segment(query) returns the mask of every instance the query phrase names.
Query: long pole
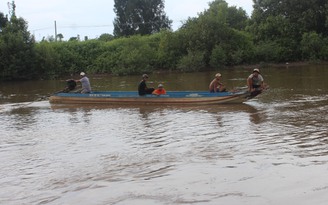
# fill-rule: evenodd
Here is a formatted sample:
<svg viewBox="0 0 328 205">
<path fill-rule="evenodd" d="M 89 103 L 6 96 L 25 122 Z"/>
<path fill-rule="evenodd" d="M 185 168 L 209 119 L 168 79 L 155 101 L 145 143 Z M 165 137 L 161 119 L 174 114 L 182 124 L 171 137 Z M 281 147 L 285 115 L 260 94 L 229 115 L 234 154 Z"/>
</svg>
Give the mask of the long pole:
<svg viewBox="0 0 328 205">
<path fill-rule="evenodd" d="M 54 21 L 55 29 L 55 42 L 57 42 L 57 30 L 56 21 Z"/>
</svg>

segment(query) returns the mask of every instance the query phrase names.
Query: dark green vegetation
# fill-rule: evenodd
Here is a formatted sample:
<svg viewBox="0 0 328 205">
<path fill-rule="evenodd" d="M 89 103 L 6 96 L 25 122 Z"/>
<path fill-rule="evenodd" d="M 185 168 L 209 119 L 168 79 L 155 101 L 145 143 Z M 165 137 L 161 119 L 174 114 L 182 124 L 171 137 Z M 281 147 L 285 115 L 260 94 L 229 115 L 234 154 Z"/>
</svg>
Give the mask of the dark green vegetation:
<svg viewBox="0 0 328 205">
<path fill-rule="evenodd" d="M 114 35 L 118 37 L 136 35 L 144 35 L 156 33 L 163 29 L 169 29 L 172 21 L 169 20 L 164 11 L 164 0 L 114 0 L 114 10 L 117 16 L 114 22 Z"/>
<path fill-rule="evenodd" d="M 198 71 L 208 69 L 215 69 L 226 66 L 263 63 L 275 63 L 299 61 L 328 61 L 328 2 L 324 0 L 254 0 L 254 10 L 250 18 L 242 8 L 230 7 L 224 0 L 215 0 L 209 3 L 209 8 L 201 13 L 196 17 L 188 19 L 181 28 L 174 32 L 170 30 L 170 21 L 163 11 L 163 1 L 153 1 L 158 5 L 156 13 L 150 15 L 148 9 L 138 11 L 152 18 L 134 19 L 123 19 L 121 11 L 132 12 L 120 4 L 129 1 L 115 1 L 115 7 L 116 14 L 114 35 L 103 34 L 97 39 L 82 41 L 72 39 L 68 41 L 47 41 L 35 42 L 33 36 L 28 32 L 26 21 L 22 18 L 17 18 L 15 14 L 15 6 L 12 2 L 12 12 L 9 18 L 0 13 L 0 80 L 27 79 L 54 78 L 82 71 L 89 73 L 110 73 L 116 75 L 138 74 L 155 70 Z M 146 26 L 152 23 L 161 22 L 157 25 Z"/>
</svg>

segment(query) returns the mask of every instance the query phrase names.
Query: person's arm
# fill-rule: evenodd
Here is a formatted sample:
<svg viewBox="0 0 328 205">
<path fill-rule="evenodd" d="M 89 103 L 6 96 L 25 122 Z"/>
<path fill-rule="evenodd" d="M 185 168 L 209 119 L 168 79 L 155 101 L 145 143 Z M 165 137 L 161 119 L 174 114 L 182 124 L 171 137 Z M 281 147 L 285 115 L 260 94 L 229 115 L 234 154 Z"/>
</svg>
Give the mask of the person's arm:
<svg viewBox="0 0 328 205">
<path fill-rule="evenodd" d="M 252 78 L 249 77 L 247 80 L 248 91 L 251 92 L 252 90 Z"/>
<path fill-rule="evenodd" d="M 261 77 L 261 89 L 263 90 L 265 88 L 264 85 L 264 80 L 262 76 Z"/>
<path fill-rule="evenodd" d="M 219 84 L 218 88 L 219 92 L 223 92 L 226 91 L 226 88 L 223 83 L 219 82 Z"/>
<path fill-rule="evenodd" d="M 262 89 L 260 90 L 264 90 L 264 81 L 262 81 L 261 84 L 260 88 Z"/>
<path fill-rule="evenodd" d="M 156 89 L 152 92 L 152 94 L 156 95 L 160 95 L 159 94 Z"/>
<path fill-rule="evenodd" d="M 218 92 L 218 91 L 219 87 L 218 89 L 219 83 L 217 80 L 214 80 L 213 84 L 214 82 L 214 92 Z"/>
</svg>

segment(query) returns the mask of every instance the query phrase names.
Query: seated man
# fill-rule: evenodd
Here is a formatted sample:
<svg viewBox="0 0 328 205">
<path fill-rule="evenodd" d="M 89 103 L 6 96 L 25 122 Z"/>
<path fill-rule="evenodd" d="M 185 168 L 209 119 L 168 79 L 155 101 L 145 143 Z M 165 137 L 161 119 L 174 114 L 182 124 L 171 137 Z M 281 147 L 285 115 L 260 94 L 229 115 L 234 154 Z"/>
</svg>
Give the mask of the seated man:
<svg viewBox="0 0 328 205">
<path fill-rule="evenodd" d="M 81 94 L 82 93 L 89 93 L 91 92 L 91 88 L 89 79 L 84 72 L 82 72 L 80 73 L 81 79 L 79 80 L 75 80 L 75 82 L 81 82 L 82 86 Z"/>
<path fill-rule="evenodd" d="M 149 78 L 147 74 L 143 74 L 142 79 L 139 84 L 138 88 L 138 92 L 140 96 L 148 94 L 152 94 L 152 93 L 154 90 L 154 88 L 148 88 L 146 84 L 146 82 L 148 79 Z"/>
<path fill-rule="evenodd" d="M 264 89 L 264 80 L 261 74 L 260 73 L 259 69 L 255 68 L 257 69 L 254 69 L 252 74 L 248 77 L 247 82 L 248 90 L 249 92 L 258 91 L 262 91 L 260 90 Z"/>
<path fill-rule="evenodd" d="M 212 92 L 225 92 L 226 90 L 225 86 L 220 82 L 221 76 L 223 76 L 219 73 L 218 72 L 215 76 L 215 77 L 211 82 L 209 86 L 209 91 Z"/>
<path fill-rule="evenodd" d="M 248 77 L 247 81 L 248 91 L 250 92 L 253 97 L 258 95 L 259 94 L 263 92 L 261 91 L 265 89 L 264 80 L 260 73 L 259 69 L 255 68 L 257 69 L 254 69 L 252 74 Z"/>
</svg>

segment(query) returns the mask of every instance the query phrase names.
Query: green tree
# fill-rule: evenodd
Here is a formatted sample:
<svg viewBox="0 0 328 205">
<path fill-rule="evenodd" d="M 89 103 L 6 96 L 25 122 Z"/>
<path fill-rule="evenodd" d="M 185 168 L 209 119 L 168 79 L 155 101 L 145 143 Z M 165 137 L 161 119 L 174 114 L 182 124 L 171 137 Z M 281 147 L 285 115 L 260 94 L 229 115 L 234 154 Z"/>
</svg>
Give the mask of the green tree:
<svg viewBox="0 0 328 205">
<path fill-rule="evenodd" d="M 108 42 L 106 41 L 110 41 L 114 39 L 114 36 L 111 34 L 103 33 L 105 34 L 101 34 L 98 39 L 98 40 Z"/>
<path fill-rule="evenodd" d="M 227 57 L 227 55 L 224 49 L 220 45 L 216 45 L 212 52 L 210 60 L 210 65 L 213 67 L 219 67 L 223 65 L 227 65 L 229 63 Z"/>
<path fill-rule="evenodd" d="M 49 42 L 45 41 L 43 41 L 35 45 L 36 59 L 36 65 L 39 69 L 38 77 L 41 78 L 49 78 L 53 79 L 57 77 L 61 74 L 60 70 L 61 68 L 59 55 L 54 48 L 54 43 Z"/>
<path fill-rule="evenodd" d="M 114 35 L 118 37 L 125 36 L 129 36 L 137 34 L 143 35 L 152 34 L 158 32 L 162 29 L 170 29 L 172 21 L 167 17 L 164 11 L 164 0 L 114 0 L 114 11 L 117 16 L 114 21 Z"/>
<path fill-rule="evenodd" d="M 303 56 L 304 59 L 311 60 L 315 60 L 328 58 L 325 55 L 325 49 L 327 49 L 327 45 L 325 41 L 322 37 L 322 36 L 314 32 L 309 32 L 311 33 L 304 33 L 300 44 L 301 45 L 301 49 Z"/>
<path fill-rule="evenodd" d="M 59 42 L 60 40 L 61 42 L 64 37 L 63 34 L 59 33 L 58 35 L 57 33 L 57 38 L 59 38 Z"/>
<path fill-rule="evenodd" d="M 189 50 L 187 55 L 183 56 L 180 60 L 177 67 L 181 71 L 187 72 L 198 71 L 199 71 L 207 66 L 205 65 L 204 60 L 204 51 L 194 50 Z"/>
<path fill-rule="evenodd" d="M 148 36 L 134 36 L 129 38 L 123 38 L 118 41 L 112 43 L 116 48 L 116 60 L 115 64 L 111 69 L 113 74 L 121 75 L 132 74 L 137 74 L 145 72 L 150 72 L 154 70 L 154 59 L 156 59 L 156 46 L 152 45 L 150 40 Z"/>
<path fill-rule="evenodd" d="M 192 56 L 196 53 L 202 52 L 203 65 L 209 66 L 210 65 L 217 67 L 216 63 L 225 63 L 225 65 L 232 65 L 246 62 L 250 60 L 249 56 L 253 48 L 252 39 L 246 35 L 245 29 L 247 24 L 248 18 L 245 11 L 241 9 L 237 9 L 236 7 L 229 7 L 227 3 L 223 0 L 215 0 L 209 4 L 209 9 L 205 10 L 204 12 L 200 13 L 198 18 L 189 18 L 187 21 L 178 32 L 182 35 L 184 40 L 180 44 L 184 45 L 188 56 Z M 184 63 L 188 60 L 193 58 L 184 58 Z M 224 56 L 224 59 L 217 59 Z"/>
<path fill-rule="evenodd" d="M 328 2 L 325 0 L 308 0 L 304 1 L 294 0 L 253 0 L 254 4 L 254 9 L 252 15 L 250 26 L 248 27 L 249 31 L 253 34 L 256 44 L 270 43 L 275 42 L 276 46 L 280 47 L 279 50 L 283 52 L 279 56 L 279 61 L 301 60 L 302 54 L 305 51 L 301 51 L 299 44 L 301 43 L 304 33 L 314 32 L 323 37 L 328 37 Z"/>
<path fill-rule="evenodd" d="M 6 26 L 8 22 L 7 16 L 5 16 L 1 11 L 0 14 L 0 32 L 2 32 L 2 31 Z"/>
<path fill-rule="evenodd" d="M 15 14 L 15 5 L 12 1 L 11 8 L 12 10 L 10 19 L 6 25 L 2 30 L 0 37 L 0 78 L 5 80 L 10 79 L 29 79 L 36 78 L 38 71 L 35 67 L 35 53 L 34 51 L 35 41 L 33 36 L 31 36 L 27 29 L 28 28 L 27 23 L 23 18 L 17 18 Z"/>
<path fill-rule="evenodd" d="M 325 0 L 308 0 L 304 1 L 294 0 L 253 0 L 254 4 L 254 9 L 253 13 L 252 18 L 254 22 L 259 24 L 265 22 L 268 17 L 273 16 L 277 17 L 278 16 L 288 20 L 291 32 L 300 39 L 303 33 L 310 31 L 314 31 L 319 34 L 328 35 L 328 23 L 327 25 L 328 17 L 328 2 Z"/>
<path fill-rule="evenodd" d="M 163 69 L 167 69 L 172 70 L 176 68 L 178 63 L 183 56 L 186 55 L 186 52 L 184 44 L 185 40 L 183 35 L 180 34 L 183 32 L 174 32 L 165 30 L 159 33 L 160 37 L 158 48 L 157 57 L 157 67 Z"/>
</svg>

